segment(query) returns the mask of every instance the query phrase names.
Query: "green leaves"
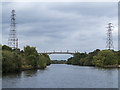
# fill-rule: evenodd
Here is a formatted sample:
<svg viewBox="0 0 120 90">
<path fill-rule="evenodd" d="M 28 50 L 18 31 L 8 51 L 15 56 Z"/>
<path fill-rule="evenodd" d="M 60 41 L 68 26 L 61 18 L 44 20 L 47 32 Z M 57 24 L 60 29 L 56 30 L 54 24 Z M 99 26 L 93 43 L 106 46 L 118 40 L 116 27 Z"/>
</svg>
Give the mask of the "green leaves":
<svg viewBox="0 0 120 90">
<path fill-rule="evenodd" d="M 42 68 L 45 68 L 47 65 L 47 59 L 44 55 L 40 55 L 38 61 L 37 60 L 38 68 L 44 69 Z"/>
<path fill-rule="evenodd" d="M 3 45 L 2 48 L 2 50 L 12 51 L 12 48 L 5 45 Z"/>
<path fill-rule="evenodd" d="M 88 53 L 90 54 L 82 53 L 76 53 L 74 56 L 74 57 L 69 58 L 67 62 L 67 64 L 79 65 L 83 65 L 86 66 L 84 65 L 91 66 L 98 66 L 102 67 L 106 65 L 118 65 L 118 62 L 120 65 L 120 54 L 119 56 L 120 52 L 120 51 L 116 52 L 118 51 L 109 50 L 105 50 L 99 51 L 101 50 L 97 49 L 95 51 Z"/>
<path fill-rule="evenodd" d="M 85 53 L 75 53 L 74 56 L 71 61 L 71 64 L 76 65 L 80 65 L 80 59 L 83 58 L 84 58 L 88 55 Z"/>
<path fill-rule="evenodd" d="M 118 63 L 117 55 L 112 51 L 110 50 L 103 50 L 99 52 L 98 55 L 93 57 L 93 63 L 96 65 L 94 66 L 98 66 L 111 65 L 117 65 Z"/>
<path fill-rule="evenodd" d="M 35 47 L 32 47 L 28 46 L 24 47 L 24 50 L 20 51 L 20 49 L 15 50 L 11 50 L 13 49 L 5 45 L 1 48 L 3 48 L 3 50 L 0 50 L 2 53 L 2 65 L 3 73 L 7 73 L 20 72 L 21 69 L 30 69 L 34 68 L 34 69 L 38 68 L 42 68 L 43 69 L 48 65 L 49 65 L 51 61 L 50 60 L 49 56 L 47 54 L 39 55 Z"/>
<path fill-rule="evenodd" d="M 38 56 L 38 53 L 35 47 L 26 46 L 25 48 L 24 46 L 24 53 L 26 56 L 33 55 Z"/>
<path fill-rule="evenodd" d="M 3 71 L 2 69 L 3 73 L 15 72 L 19 72 L 21 68 L 21 57 L 15 53 L 10 51 L 5 51 L 7 50 L 3 51 L 2 52 L 2 67 Z"/>
<path fill-rule="evenodd" d="M 50 59 L 48 55 L 47 54 L 39 55 L 35 47 L 26 46 L 25 48 L 24 46 L 24 57 L 26 58 L 25 61 L 26 59 L 26 64 L 29 65 L 30 65 L 34 68 L 44 68 L 48 65 L 50 64 Z"/>
</svg>

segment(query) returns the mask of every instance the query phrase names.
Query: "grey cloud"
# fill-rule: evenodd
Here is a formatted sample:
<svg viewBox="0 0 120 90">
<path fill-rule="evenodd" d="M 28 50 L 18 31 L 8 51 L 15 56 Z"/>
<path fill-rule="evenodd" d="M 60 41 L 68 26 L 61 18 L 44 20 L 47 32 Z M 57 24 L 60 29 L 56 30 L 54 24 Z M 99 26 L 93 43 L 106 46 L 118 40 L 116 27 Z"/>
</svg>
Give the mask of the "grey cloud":
<svg viewBox="0 0 120 90">
<path fill-rule="evenodd" d="M 21 50 L 25 45 L 37 46 L 36 47 L 39 52 L 44 51 L 59 50 L 68 50 L 75 51 L 88 52 L 97 48 L 104 49 L 105 49 L 106 31 L 106 27 L 105 29 L 107 23 L 112 21 L 116 26 L 117 22 L 117 7 L 116 3 L 8 3 L 4 5 L 3 6 L 3 43 L 6 44 L 7 42 L 7 35 L 9 30 L 10 18 L 10 12 L 14 7 L 16 11 L 16 15 L 17 29 L 19 40 Z M 114 33 L 115 43 L 115 48 L 117 48 L 117 32 Z"/>
</svg>

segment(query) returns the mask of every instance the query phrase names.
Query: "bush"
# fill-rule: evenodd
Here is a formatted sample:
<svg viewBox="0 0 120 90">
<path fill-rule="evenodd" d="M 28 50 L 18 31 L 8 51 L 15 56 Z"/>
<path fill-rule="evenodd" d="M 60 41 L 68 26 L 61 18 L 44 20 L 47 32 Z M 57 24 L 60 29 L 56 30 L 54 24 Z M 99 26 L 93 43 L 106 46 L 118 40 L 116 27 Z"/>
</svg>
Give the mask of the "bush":
<svg viewBox="0 0 120 90">
<path fill-rule="evenodd" d="M 15 53 L 14 53 L 10 51 L 2 51 L 2 69 L 3 73 L 8 73 L 15 72 L 19 72 L 21 68 L 21 57 Z"/>
<path fill-rule="evenodd" d="M 118 65 L 118 60 L 117 56 L 113 51 L 109 50 L 102 50 L 104 51 L 100 51 L 97 56 L 94 56 L 93 59 L 93 63 L 95 66 L 99 66 L 110 65 Z"/>
<path fill-rule="evenodd" d="M 120 52 L 120 51 L 116 52 L 118 51 L 109 50 L 105 50 L 99 51 L 101 50 L 97 49 L 95 51 L 88 53 L 90 54 L 82 53 L 77 53 L 73 56 L 75 57 L 72 57 L 67 60 L 67 64 L 78 65 L 79 65 L 83 66 L 81 65 L 86 66 L 101 66 L 102 67 L 106 65 L 116 65 L 120 64 L 120 54 L 119 56 Z"/>
<path fill-rule="evenodd" d="M 13 49 L 5 45 L 1 48 L 3 48 L 3 50 L 1 50 L 2 54 L 2 65 L 3 73 L 7 73 L 20 72 L 21 69 L 30 69 L 34 68 L 34 69 L 38 68 L 42 68 L 42 69 L 46 67 L 48 65 L 50 65 L 50 61 L 51 63 L 49 56 L 47 54 L 39 55 L 35 47 L 32 47 L 28 46 L 24 47 L 24 51 L 22 50 L 21 52 L 20 49 L 16 49 L 12 50 Z"/>
</svg>

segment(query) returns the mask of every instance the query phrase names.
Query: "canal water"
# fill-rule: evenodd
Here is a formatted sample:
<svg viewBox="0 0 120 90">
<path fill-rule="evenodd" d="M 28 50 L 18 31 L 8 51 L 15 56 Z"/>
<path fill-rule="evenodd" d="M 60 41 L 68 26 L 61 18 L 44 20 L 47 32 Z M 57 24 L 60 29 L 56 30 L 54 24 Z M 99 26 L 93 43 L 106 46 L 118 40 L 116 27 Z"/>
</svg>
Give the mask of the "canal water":
<svg viewBox="0 0 120 90">
<path fill-rule="evenodd" d="M 40 70 L 24 71 L 20 72 L 22 73 L 16 74 L 11 74 L 4 76 L 3 77 L 2 84 L 3 88 L 117 88 L 118 86 L 118 70 L 116 69 L 111 69 L 99 68 L 84 66 L 78 66 L 62 64 L 51 64 L 50 66 L 46 66 L 48 67 L 44 70 Z"/>
</svg>

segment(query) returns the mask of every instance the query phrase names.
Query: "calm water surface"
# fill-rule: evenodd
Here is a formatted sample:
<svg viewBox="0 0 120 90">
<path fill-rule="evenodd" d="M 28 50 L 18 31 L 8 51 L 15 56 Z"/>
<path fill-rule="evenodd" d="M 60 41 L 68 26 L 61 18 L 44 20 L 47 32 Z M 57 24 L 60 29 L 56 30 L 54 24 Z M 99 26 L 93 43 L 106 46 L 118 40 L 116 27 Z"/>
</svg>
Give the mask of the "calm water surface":
<svg viewBox="0 0 120 90">
<path fill-rule="evenodd" d="M 15 74 L 3 76 L 3 88 L 117 88 L 118 86 L 118 70 L 116 69 L 103 69 L 91 67 L 83 66 L 77 66 L 62 64 L 53 64 L 49 66 L 44 70 L 40 70 L 26 71 L 22 71 L 21 73 L 17 74 Z"/>
</svg>

